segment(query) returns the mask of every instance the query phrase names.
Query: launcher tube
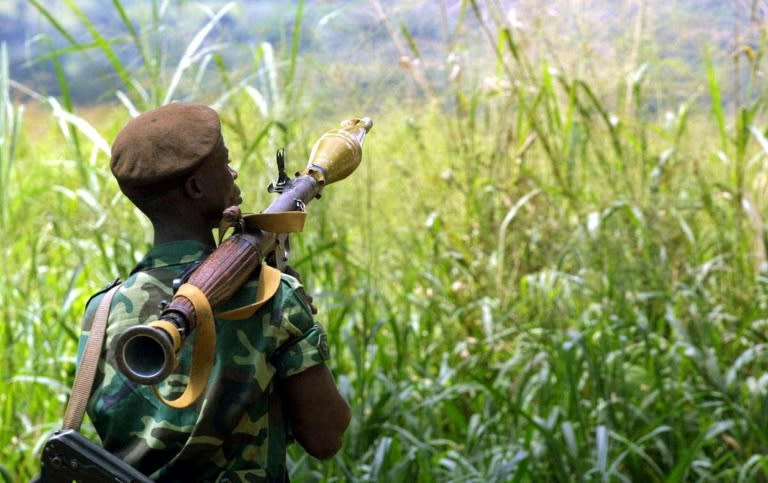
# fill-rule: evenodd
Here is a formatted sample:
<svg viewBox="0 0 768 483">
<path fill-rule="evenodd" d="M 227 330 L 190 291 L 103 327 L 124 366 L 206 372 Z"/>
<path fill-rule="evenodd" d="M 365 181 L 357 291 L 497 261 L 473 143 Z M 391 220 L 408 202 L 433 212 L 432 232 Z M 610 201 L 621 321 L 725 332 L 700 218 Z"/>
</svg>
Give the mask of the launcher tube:
<svg viewBox="0 0 768 483">
<path fill-rule="evenodd" d="M 127 329 L 116 337 L 112 345 L 118 369 L 129 379 L 140 384 L 152 385 L 161 382 L 175 369 L 181 344 L 196 328 L 197 320 L 194 308 L 187 298 L 175 295 L 159 316 L 159 320 L 167 322 L 163 328 L 153 325 L 138 325 Z M 369 118 L 344 120 L 340 129 L 328 131 L 322 135 L 313 148 L 307 167 L 291 180 L 286 180 L 277 190 L 281 193 L 263 212 L 274 213 L 293 211 L 304 211 L 306 205 L 319 196 L 324 186 L 348 177 L 361 162 L 363 139 L 372 127 L 372 122 Z M 277 234 L 248 227 L 228 238 L 194 271 L 186 282 L 200 289 L 214 309 L 227 300 L 248 280 L 267 255 L 275 252 L 277 245 Z"/>
</svg>

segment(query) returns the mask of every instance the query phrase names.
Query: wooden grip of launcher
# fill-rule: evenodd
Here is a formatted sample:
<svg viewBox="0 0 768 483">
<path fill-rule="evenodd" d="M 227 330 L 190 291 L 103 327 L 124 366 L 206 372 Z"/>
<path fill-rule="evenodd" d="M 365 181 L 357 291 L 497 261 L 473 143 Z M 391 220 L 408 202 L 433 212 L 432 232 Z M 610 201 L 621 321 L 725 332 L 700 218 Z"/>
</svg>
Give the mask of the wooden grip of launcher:
<svg viewBox="0 0 768 483">
<path fill-rule="evenodd" d="M 217 307 L 230 298 L 248 279 L 257 267 L 262 263 L 262 248 L 268 253 L 274 246 L 274 235 L 241 233 L 232 236 L 223 242 L 193 273 L 186 282 L 197 287 L 206 297 L 211 307 Z M 169 305 L 165 308 L 164 313 L 173 312 L 180 314 L 186 323 L 184 328 L 187 333 L 191 332 L 197 325 L 193 305 L 186 297 L 174 297 Z M 259 239 L 272 242 L 270 247 L 260 243 Z"/>
</svg>

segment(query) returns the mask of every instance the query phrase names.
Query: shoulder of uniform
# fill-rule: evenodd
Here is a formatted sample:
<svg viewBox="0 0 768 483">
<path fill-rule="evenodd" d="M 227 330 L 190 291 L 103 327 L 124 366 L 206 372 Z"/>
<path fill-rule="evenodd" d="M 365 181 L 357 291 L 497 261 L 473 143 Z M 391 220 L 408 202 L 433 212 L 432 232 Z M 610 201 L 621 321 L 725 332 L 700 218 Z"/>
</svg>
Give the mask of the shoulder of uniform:
<svg viewBox="0 0 768 483">
<path fill-rule="evenodd" d="M 283 284 L 287 284 L 291 289 L 297 289 L 303 286 L 301 282 L 295 277 L 289 274 L 285 273 L 281 273 L 281 280 Z"/>
<path fill-rule="evenodd" d="M 118 278 L 108 284 L 98 291 L 91 295 L 86 304 L 86 308 L 90 305 L 93 300 L 99 297 L 117 285 L 123 282 Z"/>
</svg>

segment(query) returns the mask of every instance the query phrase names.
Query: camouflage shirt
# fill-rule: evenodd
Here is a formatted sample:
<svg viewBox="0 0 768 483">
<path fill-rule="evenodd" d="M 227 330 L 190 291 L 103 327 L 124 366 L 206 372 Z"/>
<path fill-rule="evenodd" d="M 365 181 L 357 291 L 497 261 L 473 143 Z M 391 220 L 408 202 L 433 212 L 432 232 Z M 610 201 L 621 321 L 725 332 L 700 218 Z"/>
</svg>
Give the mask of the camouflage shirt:
<svg viewBox="0 0 768 483">
<path fill-rule="evenodd" d="M 295 278 L 284 275 L 276 295 L 247 320 L 216 320 L 216 357 L 206 391 L 193 406 L 183 409 L 171 409 L 157 399 L 150 387 L 134 384 L 117 371 L 108 351 L 113 337 L 129 326 L 157 320 L 160 302 L 172 299 L 172 279 L 179 277 L 193 262 L 200 261 L 210 252 L 201 244 L 189 240 L 156 246 L 149 252 L 115 294 L 109 316 L 106 338 L 93 391 L 88 406 L 88 413 L 106 449 L 157 481 L 287 481 L 286 448 L 291 439 L 289 415 L 285 414 L 275 380 L 290 376 L 327 360 L 328 352 L 324 331 L 313 319 L 306 303 L 295 291 L 301 286 Z M 194 332 L 183 344 L 178 369 L 158 388 L 166 398 L 176 398 L 186 386 Z M 219 311 L 247 305 L 255 299 L 257 279 L 246 283 Z M 102 297 L 100 292 L 88 302 L 84 327 L 77 358 L 82 354 L 93 314 Z"/>
</svg>

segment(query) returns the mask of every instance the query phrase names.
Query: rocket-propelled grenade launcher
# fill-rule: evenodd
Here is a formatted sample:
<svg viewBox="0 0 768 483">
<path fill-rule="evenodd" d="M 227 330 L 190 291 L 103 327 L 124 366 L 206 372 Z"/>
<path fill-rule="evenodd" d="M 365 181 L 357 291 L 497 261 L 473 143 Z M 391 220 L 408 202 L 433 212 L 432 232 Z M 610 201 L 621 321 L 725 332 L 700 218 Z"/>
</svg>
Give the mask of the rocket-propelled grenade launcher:
<svg viewBox="0 0 768 483">
<path fill-rule="evenodd" d="M 205 387 L 213 360 L 213 349 L 215 345 L 212 311 L 228 299 L 261 267 L 258 293 L 265 291 L 263 285 L 279 283 L 279 271 L 261 262 L 266 259 L 278 269 L 282 269 L 286 260 L 288 247 L 287 233 L 301 230 L 306 215 L 305 208 L 313 199 L 319 198 L 323 187 L 348 177 L 361 162 L 363 141 L 373 125 L 369 118 L 343 120 L 340 128 L 325 132 L 314 145 L 306 168 L 291 178 L 286 174 L 282 150 L 277 153 L 278 179 L 267 189 L 280 195 L 260 214 L 241 215 L 238 207 L 227 208 L 224 213 L 220 235 L 229 227 L 234 227 L 234 234 L 223 241 L 192 273 L 176 290 L 172 299 L 162 310 L 157 321 L 128 328 L 116 336 L 111 346 L 118 369 L 129 379 L 139 384 L 154 385 L 164 380 L 176 367 L 178 353 L 183 342 L 193 331 L 197 330 L 188 386 L 181 397 L 172 401 L 161 399 L 174 407 L 184 407 L 193 403 Z M 251 313 L 260 306 L 257 301 Z M 273 281 L 265 280 L 270 273 Z"/>
</svg>

